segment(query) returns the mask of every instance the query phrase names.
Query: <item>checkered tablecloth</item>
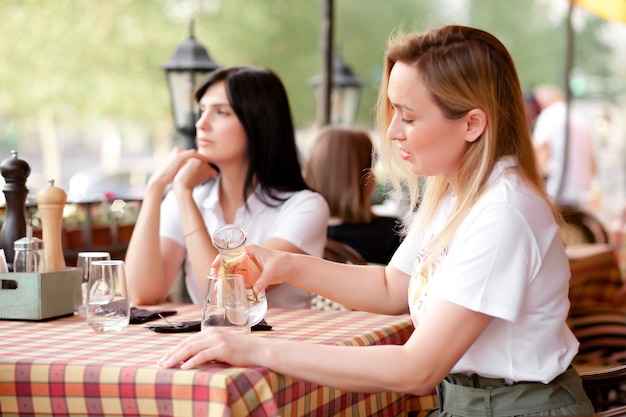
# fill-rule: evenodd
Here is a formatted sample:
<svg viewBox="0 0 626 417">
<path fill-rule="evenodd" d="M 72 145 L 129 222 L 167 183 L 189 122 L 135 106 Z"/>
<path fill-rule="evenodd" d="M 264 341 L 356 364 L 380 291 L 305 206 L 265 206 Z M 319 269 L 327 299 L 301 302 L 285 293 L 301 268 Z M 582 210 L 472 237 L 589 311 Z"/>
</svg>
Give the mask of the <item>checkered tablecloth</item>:
<svg viewBox="0 0 626 417">
<path fill-rule="evenodd" d="M 120 333 L 95 333 L 78 317 L 72 316 L 44 322 L 0 321 L 0 415 L 5 416 L 237 416 L 340 416 L 365 415 L 387 416 L 406 415 L 408 411 L 426 410 L 435 407 L 434 396 L 417 397 L 396 393 L 352 393 L 313 384 L 274 373 L 263 367 L 240 368 L 215 363 L 196 370 L 164 369 L 155 365 L 157 359 L 187 335 L 155 333 L 138 325 L 132 325 Z M 295 310 L 269 309 L 266 319 L 273 327 L 273 331 L 253 333 L 259 337 L 273 337 L 329 344 L 360 345 L 405 343 L 413 329 L 409 316 L 388 316 L 349 311 Z M 171 306 L 159 307 L 179 310 L 170 320 L 191 320 L 200 318 L 200 307 L 195 305 Z"/>
</svg>

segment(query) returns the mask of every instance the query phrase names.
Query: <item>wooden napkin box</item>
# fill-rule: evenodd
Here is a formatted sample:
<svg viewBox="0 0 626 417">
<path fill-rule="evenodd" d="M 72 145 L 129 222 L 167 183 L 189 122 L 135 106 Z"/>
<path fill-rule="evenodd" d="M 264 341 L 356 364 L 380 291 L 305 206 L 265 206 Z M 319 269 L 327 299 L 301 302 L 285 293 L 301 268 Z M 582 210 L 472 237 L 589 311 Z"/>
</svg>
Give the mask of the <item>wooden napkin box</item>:
<svg viewBox="0 0 626 417">
<path fill-rule="evenodd" d="M 1 286 L 0 291 L 0 319 L 35 320 L 41 320 L 73 314 L 74 310 L 74 295 L 80 286 L 82 278 L 82 271 L 74 266 L 59 271 L 42 273 L 0 273 Z"/>
</svg>

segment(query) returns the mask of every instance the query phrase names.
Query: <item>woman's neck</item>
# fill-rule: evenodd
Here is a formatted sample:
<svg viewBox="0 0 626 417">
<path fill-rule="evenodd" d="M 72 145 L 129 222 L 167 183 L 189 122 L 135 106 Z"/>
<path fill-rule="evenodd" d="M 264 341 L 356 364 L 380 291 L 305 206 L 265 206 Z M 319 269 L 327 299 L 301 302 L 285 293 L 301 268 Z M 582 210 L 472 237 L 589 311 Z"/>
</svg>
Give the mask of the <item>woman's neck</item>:
<svg viewBox="0 0 626 417">
<path fill-rule="evenodd" d="M 245 202 L 251 191 L 248 189 L 244 197 L 245 176 L 247 172 L 240 168 L 235 170 L 224 169 L 220 169 L 220 179 L 219 200 L 226 222 L 231 223 L 233 222 L 237 211 L 240 207 L 244 206 Z"/>
</svg>

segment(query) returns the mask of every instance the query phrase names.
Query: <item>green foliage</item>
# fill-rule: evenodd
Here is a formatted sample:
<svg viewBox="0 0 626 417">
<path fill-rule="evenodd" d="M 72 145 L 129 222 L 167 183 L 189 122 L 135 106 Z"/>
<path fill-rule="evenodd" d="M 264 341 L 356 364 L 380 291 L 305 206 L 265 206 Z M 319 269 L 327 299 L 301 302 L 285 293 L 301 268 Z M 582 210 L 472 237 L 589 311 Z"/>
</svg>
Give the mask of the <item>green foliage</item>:
<svg viewBox="0 0 626 417">
<path fill-rule="evenodd" d="M 3 63 L 0 67 L 0 118 L 3 141 L 16 141 L 23 133 L 10 122 L 3 121 L 31 117 L 43 111 L 51 111 L 57 120 L 80 126 L 102 118 L 133 119 L 147 124 L 171 119 L 168 94 L 161 64 L 168 60 L 177 46 L 188 36 L 190 17 L 195 19 L 195 38 L 206 46 L 212 58 L 222 65 L 252 64 L 272 68 L 286 83 L 297 125 L 306 127 L 316 119 L 313 90 L 308 81 L 320 68 L 321 0 L 54 0 L 0 0 L 0 54 Z M 465 23 L 489 30 L 502 39 L 515 58 L 524 87 L 530 87 L 540 82 L 562 83 L 565 54 L 565 23 L 548 19 L 541 3 L 530 0 L 515 2 L 496 0 L 469 0 L 468 17 L 451 17 L 441 5 L 455 2 L 400 0 L 335 0 L 335 46 L 363 83 L 358 122 L 369 127 L 373 124 L 372 110 L 376 98 L 387 38 L 398 27 L 419 30 L 442 24 Z M 596 39 L 603 22 L 596 18 L 576 37 L 577 65 L 587 65 L 590 73 L 606 72 L 606 48 Z"/>
<path fill-rule="evenodd" d="M 169 110 L 167 90 L 155 86 L 164 84 L 164 75 L 156 68 L 167 56 L 161 51 L 172 46 L 168 39 L 175 39 L 174 26 L 162 13 L 157 3 L 144 0 L 137 1 L 117 0 L 103 2 L 64 0 L 46 3 L 34 0 L 4 0 L 1 4 L 3 19 L 1 53 L 5 64 L 0 69 L 0 79 L 7 88 L 1 88 L 3 111 L 17 115 L 36 114 L 40 109 L 50 107 L 77 118 L 117 116 L 122 114 L 128 117 L 155 117 Z M 165 29 L 169 25 L 171 36 Z"/>
</svg>

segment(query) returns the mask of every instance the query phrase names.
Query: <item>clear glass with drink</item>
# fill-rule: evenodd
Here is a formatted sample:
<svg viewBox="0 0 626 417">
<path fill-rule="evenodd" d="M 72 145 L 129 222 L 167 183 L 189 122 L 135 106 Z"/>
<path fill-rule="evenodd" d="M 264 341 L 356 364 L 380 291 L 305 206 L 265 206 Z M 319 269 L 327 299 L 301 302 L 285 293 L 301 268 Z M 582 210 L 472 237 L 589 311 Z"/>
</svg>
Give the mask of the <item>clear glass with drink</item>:
<svg viewBox="0 0 626 417">
<path fill-rule="evenodd" d="M 77 290 L 74 298 L 75 310 L 75 314 L 85 316 L 85 304 L 87 289 L 92 262 L 103 260 L 111 260 L 109 252 L 79 252 L 76 267 L 82 271 L 82 277 L 81 286 Z"/>
<path fill-rule="evenodd" d="M 87 289 L 85 309 L 86 321 L 91 328 L 98 332 L 118 332 L 127 327 L 130 320 L 130 301 L 127 297 L 124 261 L 120 260 L 92 261 Z"/>
<path fill-rule="evenodd" d="M 252 286 L 260 274 L 258 267 L 245 251 L 245 245 L 247 237 L 246 231 L 242 227 L 232 224 L 228 224 L 215 231 L 212 235 L 212 240 L 213 244 L 221 255 L 221 264 L 219 272 L 220 275 L 233 274 L 241 274 L 244 279 L 250 310 L 250 325 L 253 326 L 261 321 L 264 317 L 267 311 L 267 299 L 264 291 L 256 292 L 253 290 Z"/>
<path fill-rule="evenodd" d="M 249 310 L 249 303 L 242 275 L 238 274 L 217 274 L 208 276 L 206 282 L 202 313 L 201 330 L 211 327 L 245 333 L 250 333 Z"/>
</svg>

